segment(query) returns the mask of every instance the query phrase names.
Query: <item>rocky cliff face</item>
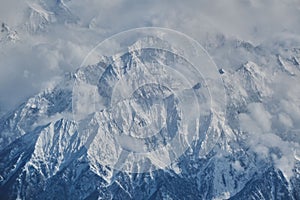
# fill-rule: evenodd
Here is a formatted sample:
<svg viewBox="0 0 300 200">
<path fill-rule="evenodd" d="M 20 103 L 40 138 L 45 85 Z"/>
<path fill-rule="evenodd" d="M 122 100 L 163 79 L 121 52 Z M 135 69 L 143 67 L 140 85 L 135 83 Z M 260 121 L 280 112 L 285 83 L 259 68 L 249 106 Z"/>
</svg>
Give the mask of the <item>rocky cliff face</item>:
<svg viewBox="0 0 300 200">
<path fill-rule="evenodd" d="M 220 75 L 223 79 L 227 97 L 226 117 L 222 117 L 212 110 L 203 117 L 203 122 L 193 141 L 174 162 L 162 169 L 132 172 L 133 168 L 142 166 L 130 166 L 129 161 L 123 161 L 129 165 L 129 170 L 119 171 L 102 161 L 120 156 L 119 147 L 112 146 L 114 131 L 131 129 L 131 134 L 143 134 L 137 131 L 145 126 L 157 129 L 161 126 L 161 122 L 156 120 L 154 124 L 148 124 L 152 115 L 159 119 L 167 117 L 165 127 L 160 133 L 160 141 L 142 140 L 144 147 L 149 150 L 165 143 L 180 129 L 181 116 L 175 95 L 166 87 L 154 85 L 147 85 L 136 90 L 129 99 L 120 101 L 112 107 L 100 110 L 77 122 L 73 120 L 72 109 L 73 87 L 74 81 L 79 79 L 96 85 L 96 90 L 103 98 L 103 105 L 110 103 L 113 92 L 113 87 L 118 80 L 131 70 L 140 67 L 147 62 L 147 55 L 162 55 L 162 52 L 147 49 L 138 53 L 138 57 L 134 52 L 121 55 L 122 70 L 117 71 L 115 67 L 104 62 L 81 69 L 74 74 L 66 75 L 57 86 L 32 97 L 10 113 L 3 116 L 0 121 L 0 195 L 1 199 L 152 199 L 300 199 L 300 191 L 299 130 L 295 124 L 299 113 L 293 113 L 286 103 L 296 104 L 299 98 L 289 93 L 282 99 L 277 98 L 278 90 L 283 81 L 299 82 L 300 69 L 297 60 L 300 56 L 298 51 L 291 49 L 281 55 L 275 54 L 262 45 L 257 47 L 241 42 L 237 47 L 229 38 L 227 42 L 216 39 L 218 48 L 233 48 L 242 55 L 251 54 L 253 60 L 228 68 L 222 69 Z M 144 77 L 150 78 L 145 70 L 135 70 L 132 75 L 139 81 Z M 199 84 L 186 86 L 184 95 L 201 88 L 201 79 Z M 166 54 L 160 57 L 160 62 L 173 62 L 177 59 Z M 216 49 L 209 49 L 220 67 L 221 58 Z M 219 136 L 213 147 L 209 149 L 211 137 L 206 137 L 207 134 Z M 169 85 L 172 89 L 179 87 L 177 82 L 170 80 Z M 161 70 L 158 72 L 160 79 L 169 80 Z M 141 115 L 131 116 L 127 109 L 133 110 Z M 156 102 L 163 102 L 164 108 L 152 106 L 161 104 Z M 97 72 L 103 73 L 102 78 L 98 79 Z M 156 161 L 150 159 L 150 167 Z M 78 123 L 84 124 L 79 131 Z M 124 86 L 130 83 L 124 79 Z M 171 157 L 172 151 L 165 154 Z M 208 149 L 204 154 L 202 149 Z M 125 141 L 122 147 L 127 146 Z M 285 67 L 288 62 L 289 68 Z M 152 114 L 147 113 L 150 109 Z"/>
<path fill-rule="evenodd" d="M 119 57 L 97 57 L 97 64 L 84 66 L 75 72 L 64 74 L 54 86 L 32 96 L 9 112 L 5 112 L 0 104 L 0 199 L 208 199 L 300 199 L 300 97 L 299 93 L 300 59 L 299 39 L 287 32 L 281 36 L 267 38 L 258 45 L 219 33 L 214 29 L 197 38 L 216 62 L 223 85 L 226 93 L 225 114 L 209 106 L 211 84 L 196 76 L 190 63 L 176 54 L 161 49 L 139 48 L 144 41 L 138 41 Z M 13 13 L 17 22 L 13 25 L 0 21 L 0 53 L 4 77 L 12 74 L 8 67 L 20 72 L 13 80 L 11 86 L 2 91 L 21 92 L 15 86 L 21 83 L 15 79 L 32 79 L 39 84 L 44 82 L 38 76 L 48 77 L 70 71 L 71 65 L 77 65 L 100 38 L 135 25 L 123 26 L 121 19 L 116 30 L 109 30 L 113 26 L 105 14 L 122 12 L 125 3 L 115 9 L 107 2 L 103 3 L 102 14 L 87 13 L 91 5 L 60 0 L 54 1 L 26 1 L 20 13 Z M 153 12 L 137 24 L 156 25 L 156 21 L 169 15 L 164 13 L 153 20 Z M 163 149 L 149 155 L 134 154 L 138 152 L 146 153 L 159 148 Z M 71 8 L 81 12 L 82 4 L 86 6 L 79 18 Z M 1 94 L 1 102 L 10 92 Z M 176 71 L 185 70 L 184 77 Z M 255 27 L 253 35 L 257 34 L 259 27 Z M 244 1 L 247 8 L 253 3 Z M 196 133 L 191 138 L 186 132 Z M 150 38 L 147 42 L 152 43 L 156 38 Z M 83 93 L 88 99 L 80 99 Z M 167 145 L 173 141 L 173 149 Z M 194 18 L 189 12 L 187 19 Z M 224 100 L 221 93 L 217 98 Z M 99 27 L 105 20 L 104 27 Z M 165 27 L 168 22 L 161 22 Z M 174 71 L 166 65 L 173 66 Z"/>
</svg>

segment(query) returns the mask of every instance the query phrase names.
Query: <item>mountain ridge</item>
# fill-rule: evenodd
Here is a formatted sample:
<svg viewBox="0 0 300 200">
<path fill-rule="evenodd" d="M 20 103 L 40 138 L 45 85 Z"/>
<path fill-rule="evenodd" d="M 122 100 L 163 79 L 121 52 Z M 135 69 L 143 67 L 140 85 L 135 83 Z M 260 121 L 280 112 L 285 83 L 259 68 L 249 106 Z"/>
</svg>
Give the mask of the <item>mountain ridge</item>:
<svg viewBox="0 0 300 200">
<path fill-rule="evenodd" d="M 248 62 L 239 70 L 232 73 L 228 71 L 221 75 L 224 79 L 226 91 L 230 94 L 244 90 L 247 93 L 241 93 L 243 98 L 230 95 L 226 120 L 229 124 L 222 125 L 214 124 L 215 128 L 211 131 L 220 136 L 215 146 L 208 152 L 202 155 L 198 150 L 205 148 L 202 143 L 205 139 L 197 139 L 190 149 L 180 156 L 178 160 L 164 170 L 160 169 L 152 172 L 140 173 L 121 172 L 113 169 L 108 166 L 102 166 L 89 151 L 89 147 L 84 144 L 89 139 L 78 132 L 71 120 L 73 80 L 77 77 L 73 74 L 67 75 L 63 81 L 56 87 L 31 98 L 8 117 L 2 117 L 1 124 L 1 138 L 5 138 L 5 132 L 18 133 L 13 136 L 8 134 L 8 138 L 2 143 L 7 144 L 0 153 L 2 159 L 0 188 L 1 198 L 13 199 L 19 197 L 51 199 L 56 198 L 78 198 L 83 199 L 112 198 L 119 199 L 126 198 L 133 199 L 146 198 L 153 199 L 168 198 L 205 199 L 218 199 L 230 198 L 235 199 L 252 198 L 278 198 L 297 199 L 299 195 L 297 183 L 299 171 L 294 170 L 291 178 L 285 176 L 283 172 L 275 166 L 274 161 L 265 158 L 254 151 L 252 146 L 248 144 L 249 139 L 248 130 L 242 131 L 236 124 L 240 119 L 240 114 L 252 112 L 247 106 L 252 103 L 256 103 L 254 107 L 264 101 L 266 95 L 269 99 L 270 92 L 263 87 L 252 87 L 248 89 L 249 84 L 243 82 L 248 81 L 255 85 L 262 85 L 260 81 L 265 82 L 266 74 L 260 72 L 259 66 L 252 62 Z M 251 66 L 258 70 L 256 75 L 246 72 L 246 79 L 242 76 L 245 70 Z M 89 66 L 81 72 L 83 77 L 93 72 L 93 66 Z M 105 63 L 99 63 L 99 73 L 105 68 Z M 276 189 L 270 191 L 261 189 L 266 185 Z M 258 92 L 266 92 L 264 96 L 254 94 Z M 295 169 L 300 166 L 299 162 L 295 161 Z M 274 152 L 282 150 L 272 147 Z M 267 180 L 271 178 L 280 182 Z M 231 89 L 239 85 L 238 89 Z"/>
</svg>

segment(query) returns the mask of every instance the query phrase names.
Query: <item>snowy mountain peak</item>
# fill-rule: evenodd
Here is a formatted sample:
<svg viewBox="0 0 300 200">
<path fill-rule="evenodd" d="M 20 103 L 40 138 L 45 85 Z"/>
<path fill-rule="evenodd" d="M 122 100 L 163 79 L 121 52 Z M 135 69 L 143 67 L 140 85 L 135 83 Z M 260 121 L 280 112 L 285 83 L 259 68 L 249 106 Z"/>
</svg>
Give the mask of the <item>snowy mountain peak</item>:
<svg viewBox="0 0 300 200">
<path fill-rule="evenodd" d="M 10 113 L 0 119 L 0 195 L 7 199 L 23 198 L 34 199 L 51 199 L 64 197 L 72 199 L 133 199 L 137 197 L 141 199 L 181 198 L 186 197 L 193 199 L 223 199 L 272 198 L 298 199 L 299 193 L 299 168 L 297 144 L 290 135 L 285 134 L 286 140 L 274 134 L 264 133 L 278 120 L 280 125 L 291 126 L 298 115 L 289 115 L 290 106 L 283 100 L 277 105 L 283 105 L 281 116 L 273 116 L 276 105 L 271 101 L 273 92 L 271 85 L 276 77 L 267 65 L 277 56 L 268 56 L 271 61 L 264 59 L 260 51 L 251 51 L 254 47 L 250 45 L 236 48 L 235 43 L 226 42 L 226 37 L 221 40 L 241 54 L 253 54 L 251 61 L 241 62 L 237 70 L 227 70 L 221 75 L 228 96 L 225 115 L 217 109 L 213 109 L 211 101 L 209 82 L 197 75 L 190 63 L 180 56 L 180 50 L 174 48 L 174 52 L 151 48 L 142 48 L 144 43 L 159 42 L 159 37 L 137 41 L 124 52 L 113 57 L 101 56 L 93 65 L 83 66 L 74 73 L 70 73 L 44 91 L 30 98 Z M 286 161 L 294 166 L 286 167 Z M 289 150 L 290 145 L 295 151 Z"/>
</svg>

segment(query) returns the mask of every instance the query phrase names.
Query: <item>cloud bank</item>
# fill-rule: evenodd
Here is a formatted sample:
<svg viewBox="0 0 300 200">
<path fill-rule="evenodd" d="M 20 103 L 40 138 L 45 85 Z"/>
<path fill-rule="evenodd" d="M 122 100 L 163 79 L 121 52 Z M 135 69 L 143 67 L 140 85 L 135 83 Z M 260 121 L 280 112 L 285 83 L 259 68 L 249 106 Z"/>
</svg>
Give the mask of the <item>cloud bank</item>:
<svg viewBox="0 0 300 200">
<path fill-rule="evenodd" d="M 147 26 L 158 26 L 170 28 L 181 31 L 204 43 L 208 33 L 219 33 L 258 44 L 267 39 L 284 33 L 299 34 L 300 5 L 296 0 L 286 2 L 278 0 L 274 1 L 242 0 L 223 1 L 219 0 L 212 2 L 192 0 L 186 3 L 178 0 L 172 1 L 147 0 L 143 1 L 134 0 L 129 2 L 121 0 L 111 0 L 98 1 L 94 0 L 82 1 L 58 1 L 57 5 L 55 1 L 37 0 L 31 0 L 23 2 L 13 0 L 8 2 L 2 2 L 0 10 L 0 21 L 7 23 L 14 30 L 18 32 L 21 42 L 9 45 L 1 43 L 0 64 L 0 93 L 5 95 L 0 98 L 2 109 L 10 108 L 21 102 L 28 96 L 42 89 L 51 78 L 76 69 L 80 64 L 87 52 L 100 41 L 113 34 L 132 28 Z M 52 14 L 55 18 L 45 22 L 45 12 Z M 41 29 L 31 30 L 27 23 L 33 23 Z"/>
</svg>

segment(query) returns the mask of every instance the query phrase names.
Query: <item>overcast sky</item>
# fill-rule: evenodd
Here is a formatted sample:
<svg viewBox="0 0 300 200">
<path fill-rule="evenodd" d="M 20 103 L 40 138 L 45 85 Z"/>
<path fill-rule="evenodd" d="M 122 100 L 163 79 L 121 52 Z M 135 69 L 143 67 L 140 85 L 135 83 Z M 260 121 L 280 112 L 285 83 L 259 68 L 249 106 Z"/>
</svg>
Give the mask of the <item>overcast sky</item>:
<svg viewBox="0 0 300 200">
<path fill-rule="evenodd" d="M 20 40 L 14 43 L 8 42 L 0 42 L 0 95 L 0 110 L 7 110 L 22 102 L 26 98 L 46 87 L 57 77 L 67 71 L 72 72 L 78 67 L 87 53 L 99 42 L 113 34 L 132 28 L 147 26 L 157 26 L 171 28 L 185 33 L 197 39 L 200 43 L 204 43 L 208 33 L 219 33 L 229 37 L 235 37 L 241 40 L 249 41 L 256 45 L 272 38 L 284 36 L 286 37 L 299 35 L 300 3 L 296 0 L 292 1 L 268 0 L 263 1 L 255 0 L 237 0 L 225 1 L 221 0 L 211 1 L 186 1 L 174 0 L 170 1 L 152 0 L 133 0 L 129 1 L 115 0 L 109 0 L 65 1 L 66 9 L 64 13 L 61 8 L 55 7 L 55 4 L 45 0 L 37 0 L 19 1 L 15 0 L 7 1 L 1 0 L 0 13 L 0 21 L 7 23 L 11 29 L 17 31 Z M 32 31 L 32 27 L 40 23 L 40 18 L 33 14 L 31 10 L 38 10 L 41 16 L 46 17 L 50 21 L 40 30 Z M 2 32 L 1 39 L 6 36 Z"/>
</svg>

